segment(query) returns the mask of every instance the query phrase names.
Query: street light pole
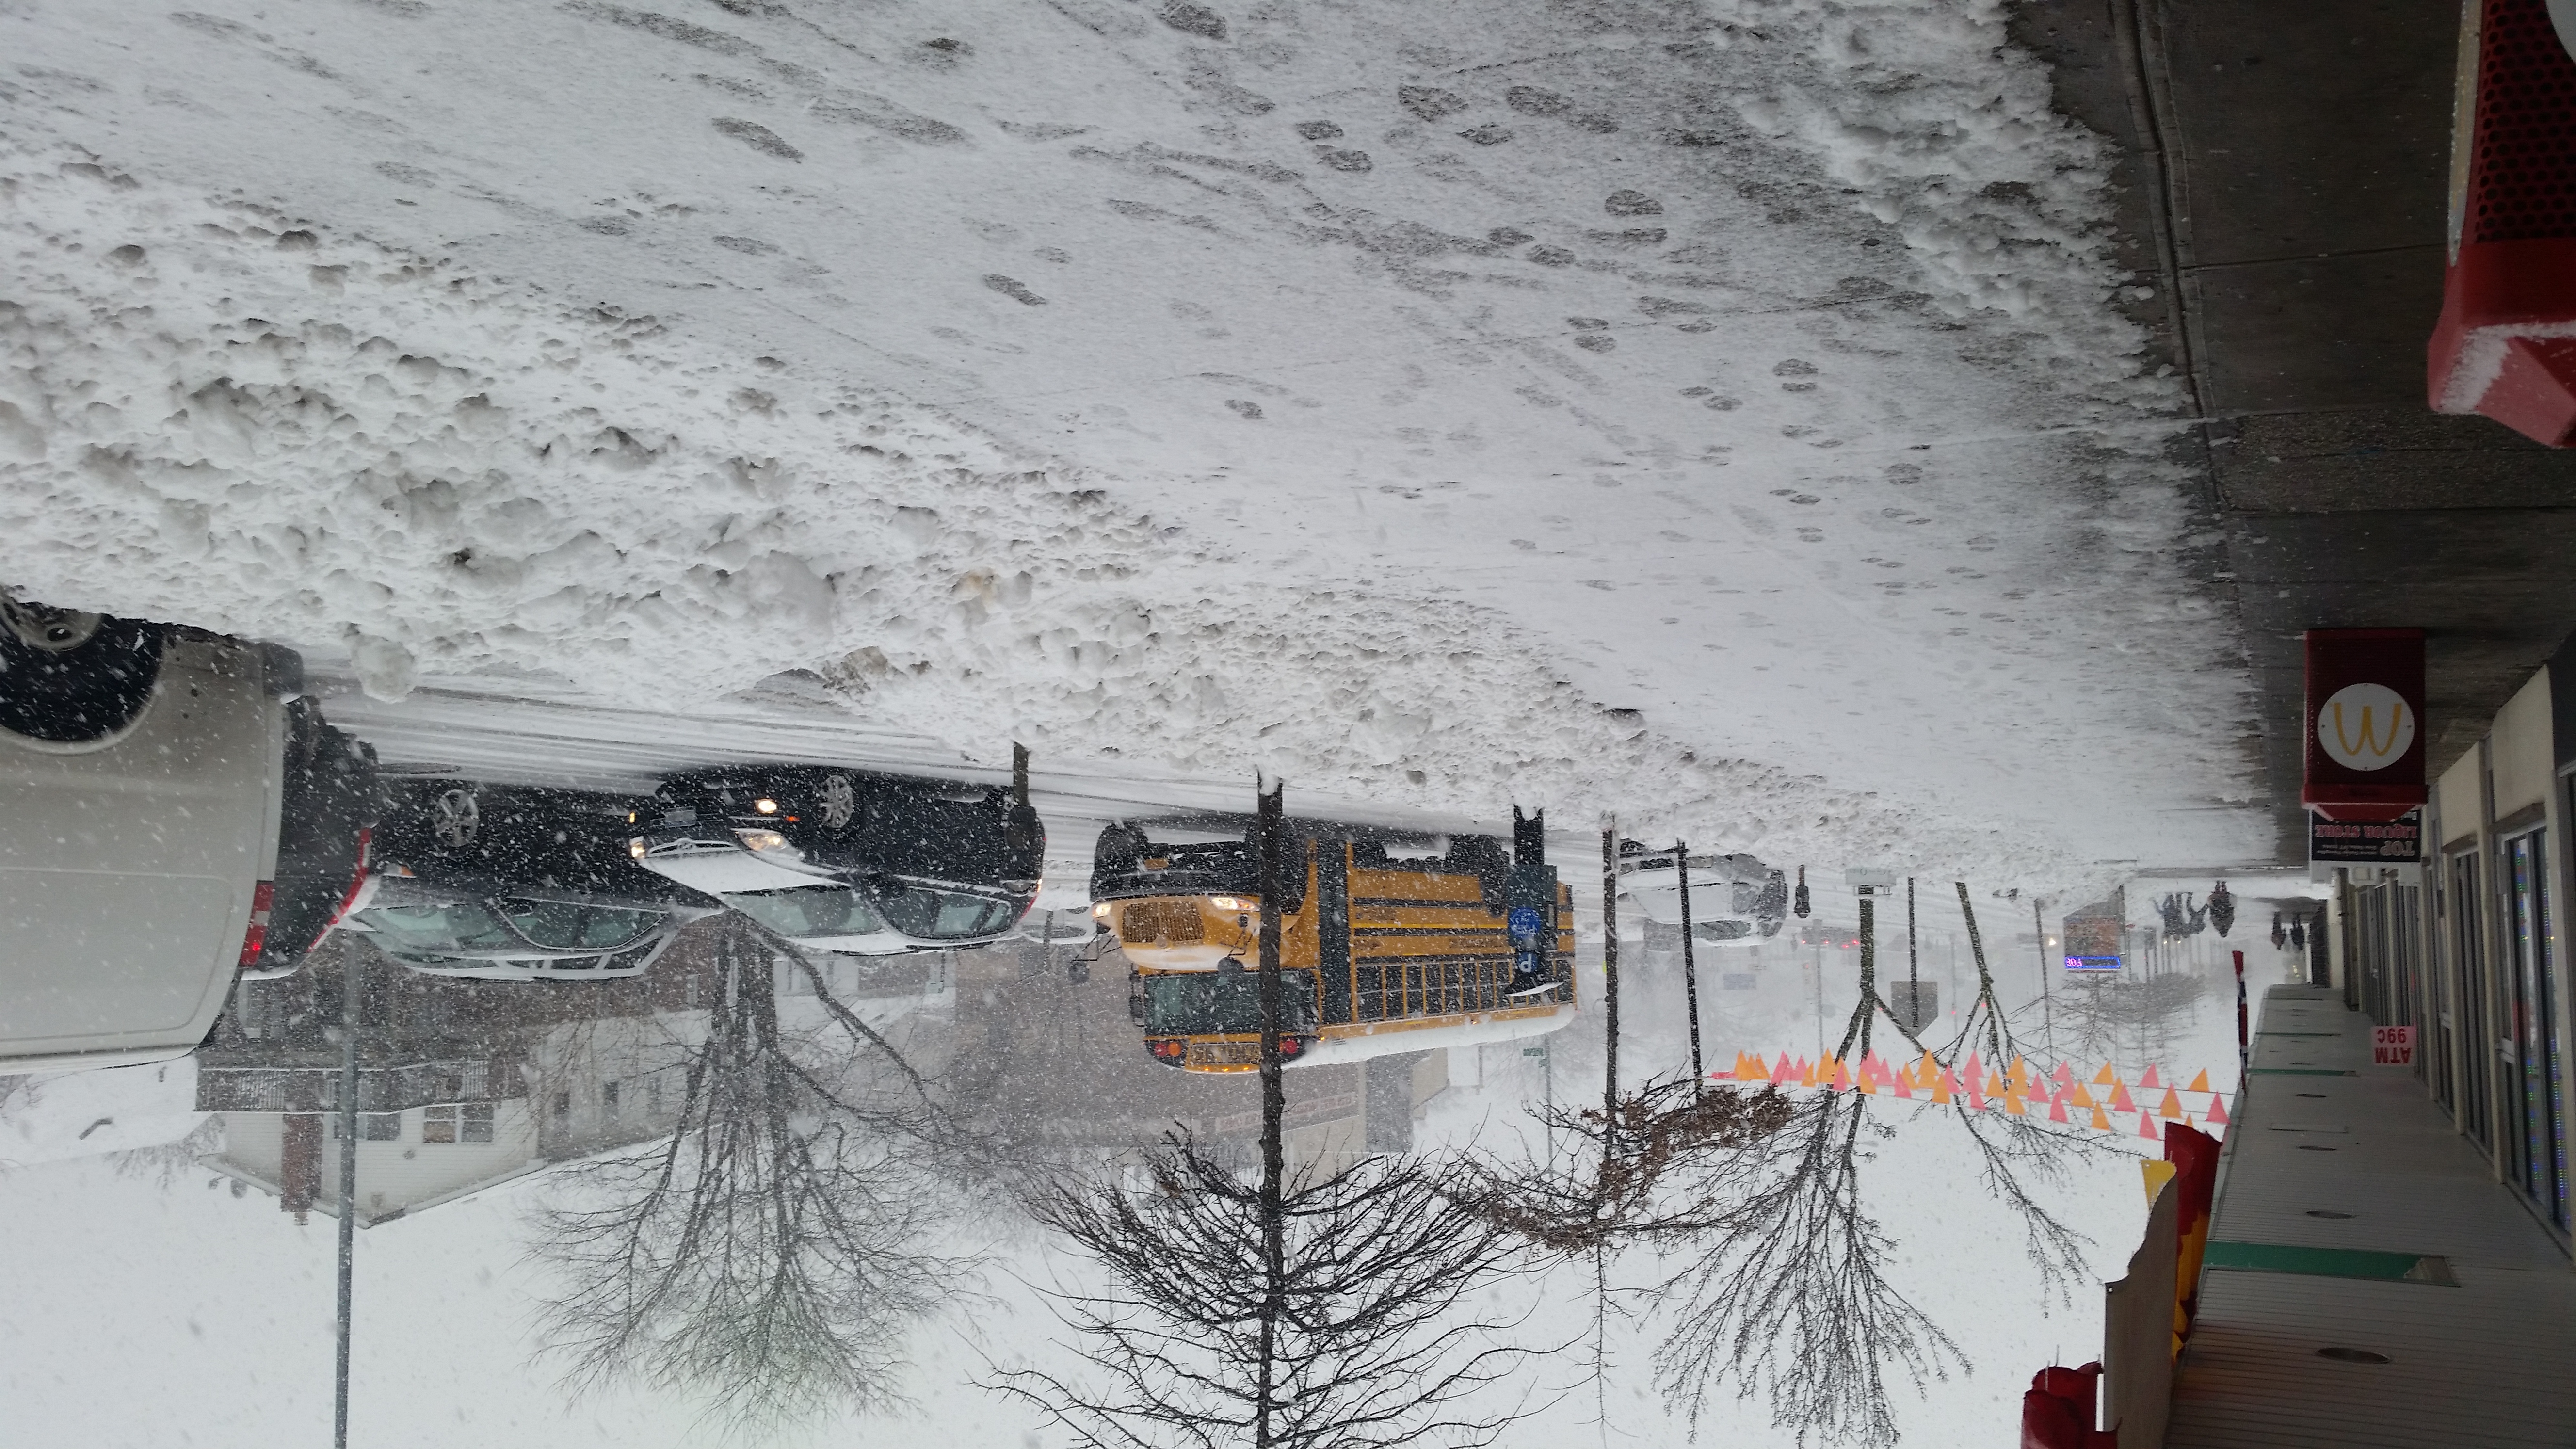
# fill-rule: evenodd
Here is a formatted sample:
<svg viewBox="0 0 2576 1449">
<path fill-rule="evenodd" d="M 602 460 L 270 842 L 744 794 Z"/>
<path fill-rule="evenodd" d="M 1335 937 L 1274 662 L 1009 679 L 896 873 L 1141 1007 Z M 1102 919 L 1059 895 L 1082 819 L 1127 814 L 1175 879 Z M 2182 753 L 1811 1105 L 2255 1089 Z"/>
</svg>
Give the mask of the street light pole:
<svg viewBox="0 0 2576 1449">
<path fill-rule="evenodd" d="M 356 1175 L 358 1140 L 358 1045 L 361 1014 L 359 1000 L 362 948 L 352 946 L 342 951 L 342 1010 L 343 1058 L 339 1085 L 340 1147 L 337 1238 L 337 1350 L 334 1437 L 335 1449 L 348 1449 Z"/>
<path fill-rule="evenodd" d="M 1692 1068 L 1696 1091 L 1704 1088 L 1706 1078 L 1702 1056 L 1699 1004 L 1696 982 L 1692 918 L 1688 873 L 1689 869 L 1686 843 L 1677 839 L 1675 849 L 1685 975 L 1688 1025 Z"/>
</svg>

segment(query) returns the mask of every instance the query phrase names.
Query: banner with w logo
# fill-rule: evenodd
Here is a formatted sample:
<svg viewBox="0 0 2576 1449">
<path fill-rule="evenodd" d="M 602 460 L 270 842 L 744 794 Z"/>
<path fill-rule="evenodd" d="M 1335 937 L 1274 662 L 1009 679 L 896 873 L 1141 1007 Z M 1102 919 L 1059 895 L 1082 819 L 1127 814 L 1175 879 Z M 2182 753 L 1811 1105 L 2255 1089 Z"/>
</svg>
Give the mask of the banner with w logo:
<svg viewBox="0 0 2576 1449">
<path fill-rule="evenodd" d="M 2424 632 L 2420 628 L 2314 629 L 2305 633 L 2306 740 L 2303 800 L 2326 820 L 2341 822 L 2390 822 L 2426 801 L 2425 730 L 2421 717 L 2425 686 Z"/>
</svg>

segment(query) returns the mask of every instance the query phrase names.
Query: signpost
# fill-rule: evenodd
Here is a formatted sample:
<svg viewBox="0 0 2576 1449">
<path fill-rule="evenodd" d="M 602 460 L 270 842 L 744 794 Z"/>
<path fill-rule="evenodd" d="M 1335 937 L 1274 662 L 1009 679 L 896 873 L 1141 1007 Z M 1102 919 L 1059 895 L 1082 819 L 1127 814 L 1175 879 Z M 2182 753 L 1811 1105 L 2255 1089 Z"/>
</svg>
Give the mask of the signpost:
<svg viewBox="0 0 2576 1449">
<path fill-rule="evenodd" d="M 2121 947 L 2127 924 L 2119 915 L 2106 914 L 2074 914 L 2063 921 L 2064 967 L 2068 971 L 2091 972 L 2118 972 L 2123 966 Z"/>
</svg>

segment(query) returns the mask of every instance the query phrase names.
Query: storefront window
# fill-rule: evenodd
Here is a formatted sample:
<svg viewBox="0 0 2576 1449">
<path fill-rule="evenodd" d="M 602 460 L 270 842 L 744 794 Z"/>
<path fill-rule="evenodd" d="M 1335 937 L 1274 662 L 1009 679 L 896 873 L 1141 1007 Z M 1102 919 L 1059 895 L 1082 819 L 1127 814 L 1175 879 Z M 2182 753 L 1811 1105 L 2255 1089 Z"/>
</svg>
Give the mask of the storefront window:
<svg viewBox="0 0 2576 1449">
<path fill-rule="evenodd" d="M 2506 1058 L 2516 1180 L 2553 1222 L 2564 1228 L 2568 1223 L 2561 1049 L 2555 1011 L 2556 986 L 2550 957 L 2545 830 L 2512 837 L 2503 845 L 2511 1001 L 2500 1048 Z"/>
</svg>

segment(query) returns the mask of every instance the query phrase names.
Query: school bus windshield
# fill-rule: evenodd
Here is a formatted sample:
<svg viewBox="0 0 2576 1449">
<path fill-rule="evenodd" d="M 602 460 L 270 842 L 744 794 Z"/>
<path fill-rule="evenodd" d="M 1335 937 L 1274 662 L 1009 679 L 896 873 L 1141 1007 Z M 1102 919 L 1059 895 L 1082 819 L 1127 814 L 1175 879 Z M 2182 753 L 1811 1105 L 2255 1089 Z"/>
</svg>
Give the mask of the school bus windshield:
<svg viewBox="0 0 2576 1449">
<path fill-rule="evenodd" d="M 1196 972 L 1154 973 L 1143 977 L 1146 1032 L 1156 1035 L 1235 1034 L 1262 1030 L 1259 973 L 1248 969 L 1241 972 Z M 1315 979 L 1311 972 L 1294 970 L 1282 972 L 1282 1032 L 1312 1032 L 1315 1027 Z"/>
</svg>

